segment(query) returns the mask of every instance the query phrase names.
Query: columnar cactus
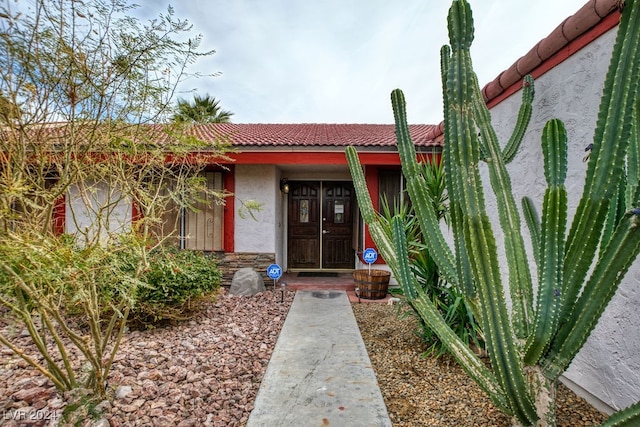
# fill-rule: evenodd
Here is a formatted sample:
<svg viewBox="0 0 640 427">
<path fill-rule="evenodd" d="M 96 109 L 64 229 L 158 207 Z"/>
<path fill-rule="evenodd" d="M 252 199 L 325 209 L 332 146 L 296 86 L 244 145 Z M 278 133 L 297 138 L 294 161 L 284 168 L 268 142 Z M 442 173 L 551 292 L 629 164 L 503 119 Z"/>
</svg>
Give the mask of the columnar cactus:
<svg viewBox="0 0 640 427">
<path fill-rule="evenodd" d="M 529 259 L 520 230 L 521 222 L 505 163 L 513 159 L 529 120 L 533 93 L 533 81 L 527 76 L 523 86 L 523 102 L 513 135 L 503 150 L 500 146 L 471 64 L 469 51 L 473 35 L 473 20 L 467 0 L 454 0 L 448 18 L 450 46 L 442 49 L 444 108 L 444 144 L 443 159 L 449 196 L 454 245 L 450 247 L 443 236 L 422 178 L 407 123 L 404 96 L 400 90 L 394 90 L 391 96 L 395 119 L 398 147 L 409 194 L 431 255 L 448 282 L 459 287 L 475 307 L 482 324 L 493 371 L 489 371 L 450 329 L 420 289 L 409 265 L 401 218 L 393 219 L 393 238 L 388 237 L 377 223 L 356 151 L 352 146 L 346 151 L 362 214 L 378 247 L 412 304 L 457 360 L 499 407 L 521 425 L 553 425 L 555 390 L 558 377 L 565 371 L 592 331 L 628 269 L 640 252 L 640 214 L 638 118 L 638 77 L 640 70 L 640 0 L 626 1 L 605 85 L 582 197 L 568 232 L 567 195 L 564 183 L 567 172 L 567 134 L 561 121 L 554 119 L 546 124 L 542 136 L 546 188 L 540 220 L 530 199 L 523 200 L 524 215 L 529 228 L 538 275 L 536 287 L 529 268 Z M 484 200 L 484 193 L 479 166 L 480 161 L 486 163 L 490 181 L 497 203 L 499 224 L 503 231 L 507 272 L 501 271 L 496 241 Z M 610 417 L 609 426 L 639 421 L 640 403 Z M 512 306 L 508 310 L 502 277 L 507 277 Z"/>
</svg>

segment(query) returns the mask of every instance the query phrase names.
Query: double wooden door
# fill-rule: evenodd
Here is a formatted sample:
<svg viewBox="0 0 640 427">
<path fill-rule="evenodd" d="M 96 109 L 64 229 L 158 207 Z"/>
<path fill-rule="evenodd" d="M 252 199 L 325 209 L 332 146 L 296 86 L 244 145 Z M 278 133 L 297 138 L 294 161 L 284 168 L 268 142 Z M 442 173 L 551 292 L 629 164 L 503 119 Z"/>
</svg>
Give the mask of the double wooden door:
<svg viewBox="0 0 640 427">
<path fill-rule="evenodd" d="M 355 262 L 353 244 L 354 205 L 355 201 L 352 182 L 310 181 L 290 181 L 290 188 L 288 200 L 288 267 L 295 269 L 352 269 Z"/>
</svg>

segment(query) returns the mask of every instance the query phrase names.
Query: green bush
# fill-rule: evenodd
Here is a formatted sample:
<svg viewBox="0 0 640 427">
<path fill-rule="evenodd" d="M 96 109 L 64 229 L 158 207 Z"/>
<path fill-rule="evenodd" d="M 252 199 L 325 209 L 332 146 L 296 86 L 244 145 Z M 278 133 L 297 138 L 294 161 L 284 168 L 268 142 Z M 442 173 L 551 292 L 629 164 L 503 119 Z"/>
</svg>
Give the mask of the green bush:
<svg viewBox="0 0 640 427">
<path fill-rule="evenodd" d="M 45 239 L 21 240 L 20 250 L 4 241 L 0 245 L 0 254 L 2 258 L 2 267 L 0 271 L 0 294 L 7 299 L 5 304 L 14 308 L 21 307 L 27 310 L 39 309 L 44 300 L 55 300 L 59 309 L 67 315 L 86 317 L 85 305 L 90 303 L 92 312 L 110 315 L 121 306 L 133 304 L 137 286 L 141 284 L 135 279 L 136 266 L 141 262 L 140 254 L 130 236 L 123 235 L 114 243 L 85 247 L 79 246 L 72 236 L 65 234 L 57 237 L 49 237 Z M 100 301 L 92 301 L 93 295 L 97 295 Z"/>
<path fill-rule="evenodd" d="M 147 269 L 140 279 L 147 284 L 138 288 L 137 301 L 133 315 L 136 320 L 148 325 L 163 320 L 175 320 L 187 318 L 202 299 L 216 292 L 220 288 L 221 273 L 215 261 L 202 252 L 190 250 L 182 250 L 171 248 L 163 248 L 152 251 L 149 256 Z"/>
<path fill-rule="evenodd" d="M 135 263 L 141 259 L 135 235 L 124 235 L 118 240 L 104 245 L 80 246 L 69 236 L 33 236 L 26 233 L 0 236 L 0 306 L 6 321 L 24 325 L 37 350 L 26 349 L 14 333 L 0 334 L 0 342 L 52 381 L 59 390 L 70 390 L 81 386 L 92 390 L 101 397 L 104 393 L 104 385 L 124 330 L 129 310 L 140 282 L 135 277 Z M 73 347 L 80 349 L 82 370 L 75 366 L 69 356 Z"/>
</svg>

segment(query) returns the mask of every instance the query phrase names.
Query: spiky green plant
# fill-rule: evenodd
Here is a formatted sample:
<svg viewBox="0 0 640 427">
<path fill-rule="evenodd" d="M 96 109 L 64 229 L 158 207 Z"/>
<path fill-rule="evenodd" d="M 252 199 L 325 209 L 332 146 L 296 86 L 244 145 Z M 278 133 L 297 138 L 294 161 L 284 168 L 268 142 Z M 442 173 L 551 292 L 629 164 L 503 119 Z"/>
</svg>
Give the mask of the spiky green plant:
<svg viewBox="0 0 640 427">
<path fill-rule="evenodd" d="M 381 211 L 378 215 L 378 219 L 382 225 L 387 236 L 392 239 L 392 220 L 394 216 L 399 216 L 403 220 L 412 270 L 419 286 L 426 294 L 434 305 L 441 313 L 446 322 L 458 337 L 474 346 L 480 352 L 484 352 L 484 341 L 482 331 L 463 293 L 456 287 L 452 286 L 440 276 L 437 265 L 429 254 L 412 207 L 407 203 L 395 203 L 393 209 L 389 205 L 385 196 L 380 199 Z M 433 207 L 439 220 L 445 220 L 448 216 L 448 197 L 444 183 L 444 175 L 442 162 L 420 161 L 421 172 L 428 190 L 434 203 Z M 412 306 L 412 300 L 403 300 L 407 303 L 400 306 L 410 309 L 402 314 L 417 316 L 419 325 L 417 331 L 418 335 L 427 347 L 424 355 L 433 355 L 438 357 L 446 353 L 447 349 L 442 343 L 439 338 L 420 317 Z"/>
<path fill-rule="evenodd" d="M 521 228 L 521 222 L 505 164 L 513 158 L 529 120 L 533 94 L 532 79 L 525 79 L 522 106 L 512 139 L 501 150 L 471 64 L 470 47 L 473 36 L 473 22 L 470 8 L 466 0 L 454 0 L 448 16 L 450 46 L 441 49 L 444 102 L 444 165 L 454 240 L 451 248 L 444 239 L 428 190 L 419 170 L 414 146 L 409 135 L 403 94 L 399 89 L 392 92 L 398 147 L 409 194 L 430 253 L 444 277 L 477 304 L 474 312 L 482 324 L 492 369 L 488 370 L 461 340 L 457 338 L 417 284 L 408 259 L 407 246 L 401 217 L 392 220 L 392 238 L 388 238 L 375 216 L 355 148 L 348 147 L 347 155 L 361 211 L 377 246 L 408 298 L 469 375 L 486 391 L 495 404 L 520 425 L 554 425 L 555 392 L 558 379 L 587 340 L 640 249 L 640 200 L 638 166 L 638 75 L 640 71 L 640 0 L 626 2 L 605 83 L 583 193 L 568 231 L 567 194 L 564 184 L 567 171 L 567 135 L 561 120 L 550 120 L 541 134 L 546 188 L 540 220 L 530 199 L 522 201 L 537 267 L 537 281 L 534 285 Z M 498 246 L 487 211 L 479 164 L 485 161 L 498 209 L 498 222 L 504 237 L 506 272 L 499 261 Z M 640 402 L 610 417 L 606 425 L 637 425 L 640 421 Z M 508 309 L 504 289 L 509 288 L 511 305 Z"/>
</svg>

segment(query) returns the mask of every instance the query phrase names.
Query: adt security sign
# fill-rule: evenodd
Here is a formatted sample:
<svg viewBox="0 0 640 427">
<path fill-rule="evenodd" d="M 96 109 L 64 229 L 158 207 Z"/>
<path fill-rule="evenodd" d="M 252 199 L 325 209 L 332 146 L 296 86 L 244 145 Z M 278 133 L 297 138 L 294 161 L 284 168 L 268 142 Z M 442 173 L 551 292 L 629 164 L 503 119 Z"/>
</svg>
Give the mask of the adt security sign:
<svg viewBox="0 0 640 427">
<path fill-rule="evenodd" d="M 282 275 L 282 271 L 281 267 L 277 264 L 270 264 L 267 269 L 267 273 L 268 277 L 274 280 L 275 280 L 279 279 Z"/>
<path fill-rule="evenodd" d="M 377 259 L 378 254 L 377 253 L 375 249 L 371 248 L 367 248 L 363 253 L 363 259 L 365 263 L 370 264 L 374 263 Z"/>
</svg>

